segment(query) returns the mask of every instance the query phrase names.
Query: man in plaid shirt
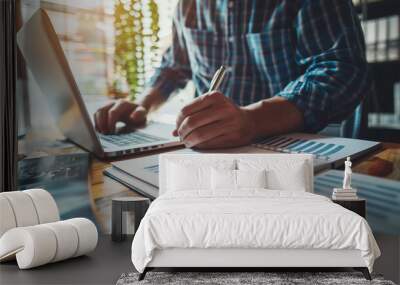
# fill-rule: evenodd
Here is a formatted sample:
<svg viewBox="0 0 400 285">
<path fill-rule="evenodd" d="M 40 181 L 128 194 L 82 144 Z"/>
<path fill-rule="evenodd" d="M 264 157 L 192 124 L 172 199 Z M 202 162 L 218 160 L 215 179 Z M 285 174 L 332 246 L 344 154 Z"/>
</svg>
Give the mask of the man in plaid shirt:
<svg viewBox="0 0 400 285">
<path fill-rule="evenodd" d="M 97 130 L 104 133 L 114 133 L 116 122 L 122 121 L 131 126 L 145 123 L 147 113 L 156 109 L 176 90 L 184 87 L 190 79 L 195 85 L 197 98 L 183 108 L 179 114 L 174 135 L 179 136 L 187 147 L 208 148 L 233 147 L 250 143 L 257 138 L 295 131 L 317 132 L 331 122 L 344 119 L 354 110 L 370 87 L 365 56 L 364 40 L 359 20 L 350 0 L 206 0 L 184 0 L 179 2 L 173 22 L 173 42 L 164 55 L 161 63 L 150 82 L 143 100 L 138 103 L 121 100 L 99 109 L 95 116 Z M 207 93 L 213 74 L 222 65 L 228 66 L 228 72 L 218 92 Z"/>
</svg>

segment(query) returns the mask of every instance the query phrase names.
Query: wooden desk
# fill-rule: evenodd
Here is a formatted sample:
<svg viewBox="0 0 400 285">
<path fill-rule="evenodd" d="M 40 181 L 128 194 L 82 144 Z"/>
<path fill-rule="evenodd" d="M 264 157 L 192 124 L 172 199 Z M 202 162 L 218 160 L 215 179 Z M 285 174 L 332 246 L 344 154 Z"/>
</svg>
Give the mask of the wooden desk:
<svg viewBox="0 0 400 285">
<path fill-rule="evenodd" d="M 101 227 L 102 233 L 109 234 L 111 231 L 111 200 L 113 197 L 128 196 L 139 196 L 141 195 L 129 189 L 123 185 L 108 177 L 103 174 L 104 170 L 111 166 L 110 162 L 102 161 L 92 155 L 91 159 L 88 183 L 88 188 L 90 193 L 92 209 L 98 223 Z M 47 144 L 40 142 L 44 140 L 48 140 L 63 139 L 62 135 L 58 133 L 40 132 L 30 132 L 25 139 L 20 142 L 19 149 L 32 153 L 36 152 L 48 154 L 57 154 L 83 152 L 81 149 L 73 145 L 67 149 L 60 149 L 48 147 L 42 147 Z M 354 172 L 365 173 L 368 169 L 368 164 L 366 167 L 366 162 L 373 160 L 378 154 L 378 156 L 388 149 L 397 149 L 400 158 L 400 144 L 384 143 L 381 149 L 369 154 L 362 158 L 354 161 Z M 137 157 L 153 154 L 158 152 L 149 152 L 149 153 L 138 155 Z M 124 157 L 124 159 L 135 157 L 134 155 L 129 157 Z"/>
<path fill-rule="evenodd" d="M 111 212 L 111 201 L 112 197 L 129 195 L 130 196 L 141 196 L 121 184 L 103 175 L 103 171 L 110 166 L 110 162 L 104 162 L 92 156 L 90 167 L 88 187 L 92 201 L 92 205 L 94 213 L 103 233 L 110 232 Z M 384 274 L 386 278 L 399 282 L 400 278 L 398 270 L 399 262 L 399 257 L 400 239 L 396 236 L 390 236 L 379 234 L 374 234 L 383 253 L 382 257 L 378 259 L 375 265 L 376 272 Z M 2 274 L 10 280 L 15 281 L 17 277 L 22 280 L 32 280 L 34 276 L 38 284 L 42 284 L 43 280 L 54 278 L 53 267 L 59 268 L 65 272 L 78 272 L 81 266 L 92 266 L 83 264 L 87 262 L 85 258 L 81 258 L 77 261 L 69 261 L 52 265 L 51 270 L 46 270 L 47 267 L 43 267 L 44 271 L 25 272 L 21 272 L 16 269 L 15 265 L 1 268 Z M 118 251 L 118 256 L 113 256 L 122 262 L 116 263 L 103 262 L 105 267 L 110 266 L 114 268 L 112 272 L 107 269 L 103 270 L 111 277 L 116 280 L 121 272 L 132 270 L 129 258 L 129 252 L 130 240 L 122 246 L 118 243 L 114 245 L 110 243 L 110 253 L 115 251 L 114 247 L 122 249 Z M 400 144 L 396 144 L 384 143 L 382 148 L 361 158 L 354 162 L 354 172 L 364 172 L 367 167 L 364 163 L 373 160 L 376 155 L 378 156 L 388 149 L 397 149 L 400 153 Z M 50 149 L 40 150 L 48 154 L 56 154 L 83 151 L 75 146 L 66 151 Z M 98 247 L 100 248 L 92 254 L 103 257 L 107 255 L 107 245 Z M 94 278 L 96 285 L 103 278 L 101 274 L 99 278 Z M 97 269 L 96 259 L 92 259 L 91 264 Z M 98 209 L 98 204 L 102 204 L 104 209 Z M 57 275 L 56 280 L 60 280 L 61 275 Z M 71 274 L 66 274 L 63 279 L 67 278 Z M 70 269 L 68 263 L 75 267 Z M 86 272 L 92 273 L 91 269 Z M 110 206 L 104 208 L 105 204 Z M 7 276 L 5 271 L 9 271 Z M 28 135 L 27 139 L 32 138 Z M 103 241 L 107 242 L 108 238 Z M 101 203 L 96 202 L 101 201 Z"/>
<path fill-rule="evenodd" d="M 102 174 L 105 169 L 111 166 L 111 164 L 107 162 L 102 162 L 95 158 L 92 163 L 91 172 L 91 185 L 90 187 L 93 199 L 95 200 L 100 197 L 108 197 L 116 193 L 125 193 L 128 195 L 141 195 L 137 193 L 130 190 L 126 187 L 112 179 Z M 367 169 L 366 170 L 365 162 L 373 160 L 378 155 L 389 149 L 394 149 L 398 150 L 399 160 L 400 158 L 400 144 L 388 143 L 383 143 L 382 148 L 359 159 L 354 162 L 354 172 L 362 173 L 366 173 Z M 142 156 L 147 154 L 142 155 L 139 156 Z"/>
<path fill-rule="evenodd" d="M 400 181 L 400 144 L 396 143 L 383 143 L 382 148 L 372 153 L 368 154 L 360 159 L 354 164 L 353 171 L 374 176 L 386 178 Z"/>
<path fill-rule="evenodd" d="M 111 166 L 110 162 L 105 162 L 95 158 L 92 161 L 90 175 L 91 184 L 90 187 L 93 198 L 107 196 L 113 193 L 124 192 L 128 190 L 128 188 L 108 177 L 103 175 L 103 171 L 107 168 Z M 400 144 L 390 143 L 383 143 L 382 148 L 359 159 L 355 161 L 353 171 L 360 173 L 364 173 L 362 168 L 360 167 L 361 163 L 371 159 L 378 154 L 388 149 L 398 149 L 400 152 Z M 135 192 L 134 191 L 135 195 L 141 195 Z M 143 156 L 148 154 L 144 154 Z"/>
</svg>

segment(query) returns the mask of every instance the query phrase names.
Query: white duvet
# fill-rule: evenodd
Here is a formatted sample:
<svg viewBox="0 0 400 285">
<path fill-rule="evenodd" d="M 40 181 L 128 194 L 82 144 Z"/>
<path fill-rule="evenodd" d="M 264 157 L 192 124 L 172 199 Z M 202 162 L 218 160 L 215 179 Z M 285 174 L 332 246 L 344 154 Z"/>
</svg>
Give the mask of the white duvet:
<svg viewBox="0 0 400 285">
<path fill-rule="evenodd" d="M 155 249 L 178 248 L 237 248 L 312 249 L 359 249 L 367 267 L 372 271 L 374 260 L 380 255 L 380 251 L 373 236 L 370 228 L 365 219 L 354 213 L 341 207 L 325 197 L 305 192 L 254 190 L 231 192 L 218 197 L 212 196 L 199 196 L 196 191 L 186 191 L 178 195 L 173 193 L 164 194 L 154 201 L 142 221 L 134 238 L 132 246 L 132 262 L 138 271 L 142 272 L 148 263 L 152 260 Z"/>
</svg>

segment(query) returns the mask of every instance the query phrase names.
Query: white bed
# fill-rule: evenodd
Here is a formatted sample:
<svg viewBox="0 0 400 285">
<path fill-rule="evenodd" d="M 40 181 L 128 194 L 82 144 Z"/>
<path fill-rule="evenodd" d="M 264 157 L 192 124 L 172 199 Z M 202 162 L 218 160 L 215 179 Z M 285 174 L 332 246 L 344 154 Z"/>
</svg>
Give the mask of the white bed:
<svg viewBox="0 0 400 285">
<path fill-rule="evenodd" d="M 137 270 L 142 273 L 141 279 L 149 268 L 160 267 L 306 267 L 351 267 L 364 269 L 363 273 L 368 278 L 375 259 L 380 255 L 379 249 L 365 219 L 321 196 L 312 194 L 312 159 L 306 155 L 262 155 L 235 155 L 210 154 L 190 155 L 160 155 L 160 197 L 153 202 L 141 223 L 135 236 L 132 246 L 132 261 Z M 191 177 L 185 169 L 196 171 L 196 167 L 211 165 L 224 169 L 237 169 L 249 167 L 259 167 L 260 163 L 272 172 L 282 168 L 283 177 L 271 175 L 267 179 L 274 190 L 266 188 L 215 189 L 206 183 L 211 178 L 205 168 Z M 180 178 L 184 180 L 192 180 L 195 185 L 192 189 L 181 188 L 178 192 L 168 188 L 174 187 L 178 189 L 185 186 L 185 182 L 174 184 L 171 180 Z M 294 179 L 300 189 L 283 190 L 279 187 L 289 187 Z M 178 169 L 170 163 L 182 164 L 183 168 Z M 301 163 L 301 168 L 294 169 Z"/>
</svg>

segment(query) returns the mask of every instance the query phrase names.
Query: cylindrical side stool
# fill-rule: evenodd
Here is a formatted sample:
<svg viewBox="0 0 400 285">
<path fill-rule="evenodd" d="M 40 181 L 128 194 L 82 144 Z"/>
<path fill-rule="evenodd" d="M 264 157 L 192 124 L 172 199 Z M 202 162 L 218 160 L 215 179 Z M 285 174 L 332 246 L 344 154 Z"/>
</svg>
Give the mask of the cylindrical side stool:
<svg viewBox="0 0 400 285">
<path fill-rule="evenodd" d="M 112 199 L 112 241 L 123 241 L 126 237 L 127 232 L 123 232 L 125 227 L 123 223 L 127 221 L 123 219 L 124 212 L 129 212 L 133 213 L 134 217 L 134 231 L 136 232 L 139 226 L 141 220 L 144 216 L 150 204 L 150 200 L 148 198 L 140 197 L 121 197 Z"/>
</svg>

